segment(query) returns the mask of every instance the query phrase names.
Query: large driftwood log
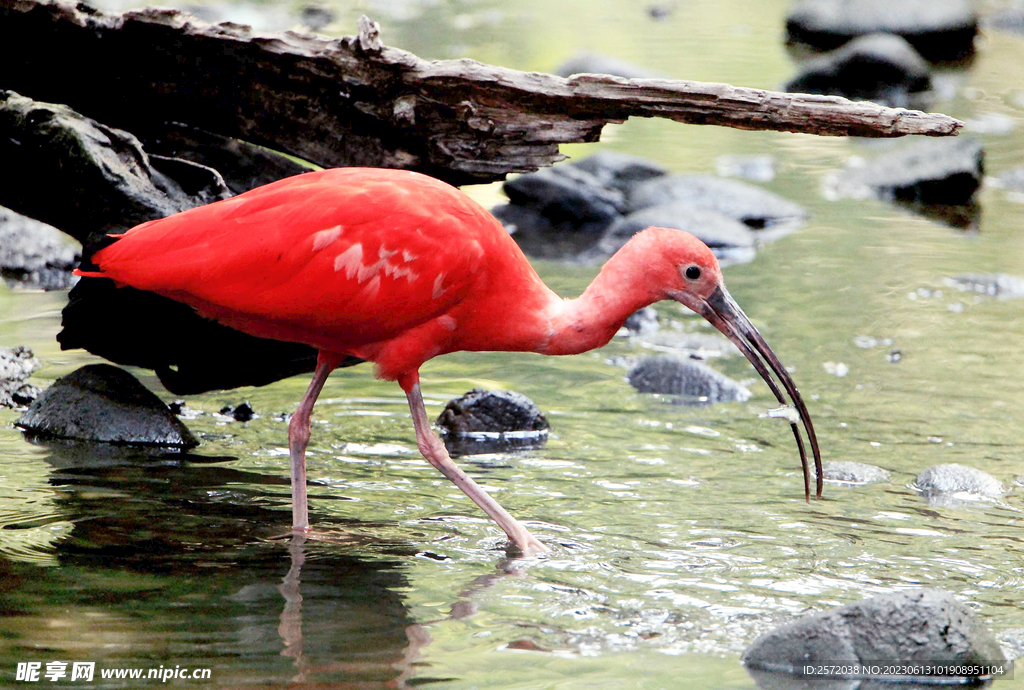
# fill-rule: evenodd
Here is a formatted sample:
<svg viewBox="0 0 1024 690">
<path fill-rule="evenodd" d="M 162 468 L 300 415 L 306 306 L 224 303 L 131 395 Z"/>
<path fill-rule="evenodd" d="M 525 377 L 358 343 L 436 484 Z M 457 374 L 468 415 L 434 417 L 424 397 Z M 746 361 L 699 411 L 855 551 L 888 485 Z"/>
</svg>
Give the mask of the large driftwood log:
<svg viewBox="0 0 1024 690">
<path fill-rule="evenodd" d="M 560 160 L 559 143 L 597 141 L 604 125 L 636 116 L 669 118 L 681 122 L 820 134 L 883 137 L 917 134 L 954 135 L 961 123 L 946 116 L 851 102 L 841 98 L 781 93 L 709 83 L 581 75 L 565 78 L 484 65 L 471 60 L 428 61 L 381 43 L 375 23 L 362 21 L 358 35 L 334 40 L 290 32 L 264 35 L 235 24 L 210 25 L 176 10 L 149 9 L 116 16 L 64 0 L 0 0 L 0 86 L 38 100 L 65 103 L 95 120 L 133 132 L 155 154 L 167 122 L 181 123 L 224 137 L 236 138 L 284 151 L 323 166 L 366 165 L 415 169 L 458 183 L 498 180 L 509 172 L 533 170 Z"/>
</svg>

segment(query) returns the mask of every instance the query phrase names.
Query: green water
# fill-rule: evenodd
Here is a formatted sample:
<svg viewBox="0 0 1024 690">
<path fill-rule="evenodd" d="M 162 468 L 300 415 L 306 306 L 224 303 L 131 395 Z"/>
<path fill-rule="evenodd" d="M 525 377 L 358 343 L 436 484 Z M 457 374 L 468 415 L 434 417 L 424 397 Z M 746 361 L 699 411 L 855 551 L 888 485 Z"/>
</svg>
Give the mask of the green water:
<svg viewBox="0 0 1024 690">
<path fill-rule="evenodd" d="M 29 445 L 12 426 L 18 413 L 0 409 L 0 672 L 8 683 L 17 661 L 93 661 L 101 668 L 210 667 L 211 681 L 170 681 L 179 686 L 259 684 L 359 688 L 439 683 L 452 688 L 585 688 L 754 687 L 737 659 L 759 634 L 796 616 L 906 587 L 932 586 L 951 591 L 977 611 L 998 637 L 1023 628 L 1024 557 L 1021 491 L 1024 347 L 1023 303 L 968 296 L 944 284 L 946 275 L 997 272 L 1024 275 L 1024 205 L 990 184 L 980 194 L 981 228 L 966 234 L 874 200 L 825 201 L 823 179 L 853 155 L 869 156 L 889 144 L 634 121 L 605 130 L 602 147 L 647 156 L 679 172 L 713 172 L 720 154 L 768 153 L 778 158 L 779 176 L 765 186 L 806 206 L 808 226 L 763 248 L 753 263 L 725 269 L 729 289 L 787 365 L 808 401 L 825 459 L 867 462 L 892 471 L 891 482 L 857 487 L 827 484 L 823 500 L 805 503 L 793 438 L 786 426 L 757 417 L 775 401 L 740 357 L 713 362 L 722 372 L 751 384 L 750 402 L 694 410 L 633 392 L 610 357 L 647 352 L 622 338 L 598 352 L 567 358 L 498 354 L 458 354 L 427 363 L 421 374 L 429 412 L 436 416 L 444 402 L 476 386 L 519 390 L 549 414 L 552 437 L 544 450 L 460 460 L 473 475 L 554 550 L 549 559 L 508 561 L 501 533 L 417 455 L 406 403 L 397 385 L 377 382 L 366 367 L 332 375 L 317 406 L 309 462 L 312 520 L 330 537 L 293 550 L 280 538 L 290 521 L 285 424 L 276 415 L 291 410 L 307 384 L 303 376 L 267 387 L 195 396 L 187 404 L 207 414 L 187 422 L 204 444 L 189 458 L 120 457 Z M 582 1 L 551 5 L 530 0 L 514 4 L 452 2 L 346 6 L 330 29 L 345 34 L 364 11 L 383 23 L 385 42 L 434 58 L 467 56 L 520 69 L 550 70 L 579 48 L 606 52 L 673 76 L 777 89 L 795 70 L 781 42 L 785 2 L 685 2 L 664 22 L 652 22 L 635 3 Z M 988 32 L 973 67 L 943 77 L 959 88 L 933 108 L 964 119 L 995 111 L 1017 123 L 1009 134 L 981 135 L 992 175 L 1024 164 L 1024 37 Z M 45 365 L 34 380 L 40 386 L 96 358 L 59 351 L 54 340 L 66 295 L 0 289 L 0 345 L 29 345 Z M 948 461 L 971 465 L 1015 487 L 1004 500 L 934 507 L 908 487 L 923 468 Z M 539 272 L 560 294 L 578 295 L 596 270 L 541 262 Z M 247 399 L 261 416 L 245 425 L 211 413 Z M 705 328 L 669 304 L 660 313 L 696 331 Z M 855 345 L 858 335 L 892 339 L 892 345 L 867 349 Z M 487 204 L 498 201 L 496 186 L 469 190 Z M 825 362 L 846 363 L 845 378 L 826 373 Z M 598 147 L 578 145 L 564 151 L 582 157 Z M 89 687 L 135 687 L 97 678 Z M 170 400 L 148 371 L 142 381 Z M 894 347 L 904 355 L 895 365 L 885 357 Z"/>
</svg>

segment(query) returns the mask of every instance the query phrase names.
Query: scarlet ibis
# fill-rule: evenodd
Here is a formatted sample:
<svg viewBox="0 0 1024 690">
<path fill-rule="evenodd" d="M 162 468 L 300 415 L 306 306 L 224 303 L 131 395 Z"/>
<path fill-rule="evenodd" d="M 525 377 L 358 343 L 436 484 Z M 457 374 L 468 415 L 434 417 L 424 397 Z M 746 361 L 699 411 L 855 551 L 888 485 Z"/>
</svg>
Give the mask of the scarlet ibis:
<svg viewBox="0 0 1024 690">
<path fill-rule="evenodd" d="M 705 318 L 737 345 L 782 404 L 787 401 L 772 371 L 792 399 L 812 448 L 817 474 L 817 495 L 822 494 L 820 453 L 808 411 L 791 377 L 725 288 L 718 263 L 708 246 L 684 231 L 652 227 L 637 234 L 611 258 L 579 299 L 562 299 L 547 287 L 498 220 L 459 190 L 431 177 L 403 170 L 342 168 L 307 173 L 277 181 L 237 196 L 136 226 L 91 257 L 98 270 L 79 272 L 163 295 L 191 306 L 201 315 L 257 337 L 308 344 L 319 351 L 313 377 L 288 426 L 293 502 L 293 531 L 308 531 L 305 455 L 313 406 L 331 370 L 354 357 L 375 363 L 377 377 L 398 382 L 408 398 L 419 452 L 489 515 L 524 552 L 545 551 L 545 547 L 453 462 L 430 426 L 420 392 L 419 367 L 430 358 L 456 351 L 525 351 L 551 355 L 577 354 L 605 345 L 632 312 L 662 299 L 676 300 Z M 797 422 L 792 422 L 804 473 L 805 497 L 810 495 L 808 460 Z"/>
</svg>

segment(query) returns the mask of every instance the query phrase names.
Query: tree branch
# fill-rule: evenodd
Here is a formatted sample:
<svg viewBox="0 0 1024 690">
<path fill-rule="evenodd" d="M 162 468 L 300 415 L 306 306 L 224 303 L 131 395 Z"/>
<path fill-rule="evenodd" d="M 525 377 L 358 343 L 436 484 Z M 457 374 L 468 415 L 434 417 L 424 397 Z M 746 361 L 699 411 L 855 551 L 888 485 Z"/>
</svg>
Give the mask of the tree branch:
<svg viewBox="0 0 1024 690">
<path fill-rule="evenodd" d="M 597 141 L 604 125 L 634 117 L 662 117 L 688 123 L 833 135 L 888 137 L 915 134 L 942 136 L 955 134 L 962 123 L 947 116 L 852 102 L 836 97 L 789 94 L 710 83 L 581 75 L 564 78 L 485 65 L 471 60 L 428 61 L 381 43 L 376 24 L 362 19 L 358 36 L 332 39 L 290 32 L 265 35 L 235 24 L 210 25 L 177 10 L 149 9 L 116 16 L 65 0 L 0 0 L 0 85 L 34 99 L 64 103 L 95 120 L 133 132 L 155 154 L 168 122 L 180 123 L 222 137 L 236 138 L 295 155 L 323 166 L 366 165 L 414 169 L 458 183 L 498 180 L 510 172 L 530 171 L 560 160 L 559 143 Z"/>
</svg>

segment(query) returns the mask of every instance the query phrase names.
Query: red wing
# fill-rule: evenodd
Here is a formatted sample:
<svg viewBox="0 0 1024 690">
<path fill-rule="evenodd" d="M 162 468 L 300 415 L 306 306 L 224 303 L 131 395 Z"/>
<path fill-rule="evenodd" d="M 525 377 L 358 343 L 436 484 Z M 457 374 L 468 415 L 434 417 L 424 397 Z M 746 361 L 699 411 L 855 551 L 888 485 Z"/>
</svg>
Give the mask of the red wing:
<svg viewBox="0 0 1024 690">
<path fill-rule="evenodd" d="M 298 175 L 230 199 L 137 226 L 93 258 L 104 274 L 122 283 L 170 296 L 195 306 L 213 318 L 233 317 L 291 325 L 357 344 L 385 339 L 446 312 L 466 294 L 482 267 L 487 248 L 505 232 L 490 215 L 451 186 L 415 173 L 348 168 Z"/>
</svg>

